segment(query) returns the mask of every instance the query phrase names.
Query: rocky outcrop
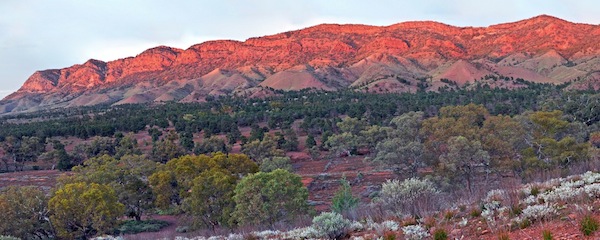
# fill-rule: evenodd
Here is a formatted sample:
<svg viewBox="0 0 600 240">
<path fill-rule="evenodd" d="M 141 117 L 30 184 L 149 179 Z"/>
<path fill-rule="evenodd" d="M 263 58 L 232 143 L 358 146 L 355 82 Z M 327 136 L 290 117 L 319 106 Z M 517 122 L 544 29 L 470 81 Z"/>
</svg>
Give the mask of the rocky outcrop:
<svg viewBox="0 0 600 240">
<path fill-rule="evenodd" d="M 430 79 L 429 91 L 441 86 L 440 79 L 448 79 L 461 84 L 478 80 L 487 75 L 499 75 L 536 81 L 559 83 L 577 79 L 597 84 L 594 72 L 600 71 L 600 41 L 600 29 L 598 25 L 579 24 L 544 15 L 516 22 L 496 25 L 483 28 L 457 27 L 435 22 L 408 22 L 382 27 L 359 25 L 324 24 L 300 30 L 249 39 L 243 42 L 226 40 L 204 42 L 184 50 L 163 46 L 149 49 L 136 56 L 108 62 L 93 60 L 66 68 L 35 72 L 20 89 L 0 102 L 0 112 L 12 112 L 47 108 L 108 103 L 115 104 L 160 101 L 202 101 L 207 95 L 238 94 L 253 95 L 266 89 L 294 90 L 312 88 L 332 91 L 349 87 L 360 90 L 375 89 L 394 92 L 415 91 L 415 82 Z"/>
</svg>

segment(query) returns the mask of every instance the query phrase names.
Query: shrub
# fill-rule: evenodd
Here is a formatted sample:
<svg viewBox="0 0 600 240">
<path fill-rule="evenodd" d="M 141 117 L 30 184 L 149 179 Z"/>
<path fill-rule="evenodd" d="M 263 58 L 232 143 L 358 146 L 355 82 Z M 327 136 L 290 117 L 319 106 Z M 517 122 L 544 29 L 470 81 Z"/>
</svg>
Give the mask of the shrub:
<svg viewBox="0 0 600 240">
<path fill-rule="evenodd" d="M 190 231 L 189 226 L 179 226 L 176 228 L 176 232 L 179 233 L 185 233 L 189 231 L 189 229 Z"/>
<path fill-rule="evenodd" d="M 586 193 L 591 198 L 600 198 L 600 184 L 596 183 L 590 185 L 586 185 L 584 188 L 584 190 Z"/>
<path fill-rule="evenodd" d="M 261 172 L 271 172 L 277 169 L 283 169 L 289 171 L 287 172 L 292 172 L 293 168 L 289 157 L 279 157 L 275 156 L 277 157 L 267 158 L 263 159 L 262 163 L 260 164 L 259 168 Z"/>
<path fill-rule="evenodd" d="M 247 176 L 238 183 L 234 191 L 235 209 L 232 216 L 240 225 L 263 224 L 268 224 L 272 225 L 281 221 L 290 221 L 302 215 L 308 214 L 310 209 L 307 202 L 308 198 L 308 190 L 303 186 L 300 176 L 281 169 L 278 169 L 268 173 L 261 172 Z"/>
<path fill-rule="evenodd" d="M 0 235 L 0 240 L 22 240 L 19 238 L 11 236 L 8 236 Z"/>
<path fill-rule="evenodd" d="M 320 236 L 325 236 L 331 239 L 337 239 L 343 237 L 346 233 L 351 224 L 351 222 L 345 218 L 340 214 L 332 212 L 325 212 L 313 218 L 313 222 L 312 227 L 317 231 Z"/>
<path fill-rule="evenodd" d="M 543 240 L 552 240 L 553 238 L 552 233 L 548 230 L 543 230 L 542 234 Z"/>
<path fill-rule="evenodd" d="M 284 239 L 309 239 L 318 238 L 319 233 L 312 227 L 310 226 L 308 227 L 300 228 L 289 231 L 285 233 L 282 237 Z"/>
<path fill-rule="evenodd" d="M 528 228 L 532 223 L 530 222 L 532 221 L 527 218 L 523 219 L 519 222 L 519 228 L 522 229 Z"/>
<path fill-rule="evenodd" d="M 545 220 L 549 219 L 557 215 L 557 211 L 555 207 L 547 203 L 545 204 L 541 204 L 537 205 L 529 206 L 522 211 L 522 217 L 528 219 L 532 221 Z"/>
<path fill-rule="evenodd" d="M 538 196 L 536 195 L 540 194 L 541 190 L 539 186 L 532 186 L 531 189 L 530 194 L 533 196 Z"/>
<path fill-rule="evenodd" d="M 456 213 L 454 211 L 450 210 L 449 210 L 447 211 L 446 211 L 444 215 L 444 219 L 448 221 L 449 220 L 450 220 L 455 217 Z"/>
<path fill-rule="evenodd" d="M 589 236 L 599 229 L 599 223 L 596 219 L 589 215 L 587 215 L 581 220 L 580 225 L 580 229 L 585 236 Z"/>
<path fill-rule="evenodd" d="M 126 234 L 134 234 L 144 232 L 158 232 L 163 228 L 169 225 L 169 223 L 165 221 L 159 220 L 150 219 L 150 220 L 137 221 L 131 220 L 126 221 L 122 223 L 118 229 L 119 233 Z"/>
<path fill-rule="evenodd" d="M 338 190 L 334 196 L 332 200 L 332 204 L 331 209 L 335 212 L 342 214 L 346 212 L 354 210 L 358 206 L 359 200 L 357 197 L 353 196 L 351 187 L 348 181 L 343 177 L 340 181 L 340 186 Z"/>
<path fill-rule="evenodd" d="M 408 226 L 402 227 L 402 230 L 406 239 L 409 240 L 419 240 L 424 239 L 430 236 L 429 232 L 421 226 L 419 225 L 410 225 Z"/>
<path fill-rule="evenodd" d="M 481 209 L 472 209 L 470 212 L 470 216 L 474 218 L 480 217 L 481 215 Z"/>
<path fill-rule="evenodd" d="M 443 229 L 437 229 L 434 233 L 434 238 L 432 239 L 437 240 L 446 240 L 448 239 L 448 235 L 446 231 Z"/>
<path fill-rule="evenodd" d="M 410 178 L 401 182 L 397 180 L 389 180 L 385 183 L 382 184 L 380 200 L 384 207 L 396 212 L 404 212 L 416 216 L 421 215 L 427 211 L 430 207 L 434 205 L 437 196 L 439 192 L 431 182 L 427 180 L 421 180 L 417 178 Z"/>
</svg>

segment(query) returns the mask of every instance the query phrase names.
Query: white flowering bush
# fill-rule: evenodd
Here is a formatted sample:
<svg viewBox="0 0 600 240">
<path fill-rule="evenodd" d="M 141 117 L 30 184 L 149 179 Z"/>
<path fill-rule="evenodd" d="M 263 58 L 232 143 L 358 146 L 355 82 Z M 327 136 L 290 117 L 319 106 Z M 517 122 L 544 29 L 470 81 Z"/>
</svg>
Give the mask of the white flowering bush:
<svg viewBox="0 0 600 240">
<path fill-rule="evenodd" d="M 355 231 L 361 231 L 365 230 L 365 225 L 357 221 L 353 221 L 355 222 L 352 222 L 349 228 L 350 230 Z"/>
<path fill-rule="evenodd" d="M 388 220 L 381 223 L 381 224 L 386 230 L 393 231 L 398 231 L 399 229 L 399 224 L 397 222 L 390 220 Z"/>
<path fill-rule="evenodd" d="M 589 184 L 596 183 L 600 183 L 600 173 L 596 173 L 589 171 L 581 175 L 582 180 L 586 183 Z"/>
<path fill-rule="evenodd" d="M 264 231 L 258 232 L 254 232 L 253 235 L 261 239 L 270 239 L 281 235 L 282 234 L 280 231 L 266 230 Z"/>
<path fill-rule="evenodd" d="M 403 181 L 393 180 L 389 180 L 382 184 L 382 189 L 380 195 L 380 201 L 384 207 L 396 212 L 404 212 L 413 215 L 422 215 L 434 202 L 439 192 L 431 181 L 427 180 L 423 180 L 416 178 L 410 178 Z"/>
<path fill-rule="evenodd" d="M 430 236 L 429 232 L 424 228 L 420 225 L 411 225 L 403 227 L 402 226 L 402 230 L 406 240 L 419 240 L 424 239 Z"/>
<path fill-rule="evenodd" d="M 308 226 L 310 227 L 299 228 L 283 233 L 282 238 L 285 239 L 311 239 L 320 237 L 318 231 L 313 228 L 314 227 Z"/>
<path fill-rule="evenodd" d="M 341 214 L 333 212 L 325 212 L 313 218 L 313 223 L 312 227 L 318 232 L 319 236 L 323 236 L 332 239 L 341 237 L 345 235 L 351 225 L 351 221 L 344 218 Z"/>
<path fill-rule="evenodd" d="M 483 200 L 483 209 L 481 215 L 486 221 L 490 229 L 495 229 L 499 222 L 503 222 L 509 220 L 509 209 L 501 204 L 508 199 L 508 195 L 505 190 L 490 190 L 486 196 Z"/>
<path fill-rule="evenodd" d="M 246 238 L 241 234 L 235 234 L 231 233 L 233 234 L 229 234 L 227 238 L 227 240 L 243 240 Z"/>
<path fill-rule="evenodd" d="M 105 235 L 107 236 L 101 236 L 93 238 L 91 239 L 94 240 L 124 240 L 124 238 L 120 236 L 115 237 L 110 235 Z M 11 240 L 11 238 L 4 238 L 0 236 L 0 240 Z M 13 239 L 17 239 L 19 238 L 15 238 Z"/>
<path fill-rule="evenodd" d="M 600 183 L 592 183 L 594 184 L 587 185 L 584 187 L 584 191 L 589 197 L 594 198 L 600 198 Z"/>
<path fill-rule="evenodd" d="M 548 204 L 550 203 L 546 203 L 544 204 L 540 204 L 536 205 L 528 206 L 522 211 L 521 216 L 522 218 L 531 220 L 532 221 L 546 220 L 551 218 L 557 215 L 558 213 L 557 209 L 552 205 Z"/>
</svg>

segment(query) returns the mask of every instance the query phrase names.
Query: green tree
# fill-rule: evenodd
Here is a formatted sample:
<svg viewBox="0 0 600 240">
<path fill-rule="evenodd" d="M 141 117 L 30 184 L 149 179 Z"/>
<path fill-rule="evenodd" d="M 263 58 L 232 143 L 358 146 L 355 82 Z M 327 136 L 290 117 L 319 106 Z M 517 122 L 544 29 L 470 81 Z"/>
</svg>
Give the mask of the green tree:
<svg viewBox="0 0 600 240">
<path fill-rule="evenodd" d="M 540 170 L 547 171 L 556 168 L 567 169 L 571 164 L 585 162 L 589 160 L 589 154 L 590 144 L 577 139 L 571 132 L 569 128 L 572 124 L 562 119 L 562 111 L 553 111 L 551 112 L 536 112 L 530 113 L 519 119 L 521 123 L 526 130 L 525 141 L 527 147 L 520 152 L 523 156 L 522 167 L 526 177 Z"/>
<path fill-rule="evenodd" d="M 125 208 L 125 213 L 127 217 L 133 218 L 137 221 L 141 221 L 141 217 L 149 210 L 152 209 L 154 201 L 154 196 L 152 190 L 147 182 L 143 180 L 138 177 L 129 175 L 124 177 L 124 181 L 119 185 L 117 185 L 118 195 L 119 202 L 123 204 Z"/>
<path fill-rule="evenodd" d="M 423 145 L 417 141 L 413 141 L 403 142 L 407 140 L 399 138 L 391 138 L 393 139 L 388 139 L 378 144 L 376 150 L 377 154 L 373 160 L 373 162 L 377 163 L 382 166 L 390 166 L 394 167 L 398 173 L 407 173 L 413 177 L 417 176 L 419 168 L 424 167 L 425 163 L 423 159 L 424 152 Z"/>
<path fill-rule="evenodd" d="M 357 151 L 358 143 L 359 145 L 359 140 L 358 136 L 353 134 L 349 132 L 343 132 L 345 133 L 337 134 L 333 135 L 328 138 L 325 145 L 327 146 L 330 152 L 336 156 L 340 156 L 345 155 L 350 156 Z"/>
<path fill-rule="evenodd" d="M 148 134 L 151 136 L 152 140 L 153 143 L 158 141 L 160 137 L 161 135 L 162 137 L 162 131 L 156 128 L 152 128 L 148 129 Z"/>
<path fill-rule="evenodd" d="M 267 158 L 262 161 L 259 168 L 261 172 L 269 172 L 273 171 L 277 169 L 282 169 L 291 172 L 293 171 L 293 169 L 290 158 L 288 157 L 275 157 L 271 158 Z"/>
<path fill-rule="evenodd" d="M 210 138 L 206 139 L 205 139 L 200 143 L 196 144 L 194 151 L 195 154 L 204 154 L 220 152 L 227 153 L 231 150 L 227 145 L 223 139 L 217 136 L 211 136 Z"/>
<path fill-rule="evenodd" d="M 47 239 L 52 237 L 54 233 L 49 220 L 49 213 L 47 205 L 48 199 L 44 193 L 36 187 L 21 187 L 11 186 L 4 190 L 0 195 L 0 213 L 0 233 L 17 237 L 24 239 Z"/>
<path fill-rule="evenodd" d="M 359 135 L 359 133 L 365 129 L 367 125 L 365 121 L 357 118 L 346 117 L 340 122 L 336 123 L 337 127 L 339 128 L 342 133 L 350 133 L 354 135 Z"/>
<path fill-rule="evenodd" d="M 143 156 L 135 155 L 125 155 L 120 159 L 116 159 L 107 155 L 89 159 L 85 161 L 83 165 L 72 168 L 74 173 L 70 182 L 80 182 L 106 184 L 116 191 L 119 202 L 125 206 L 127 216 L 134 218 L 139 221 L 144 213 L 153 207 L 154 196 L 148 182 L 148 177 L 153 174 L 157 167 L 155 162 L 147 159 Z"/>
<path fill-rule="evenodd" d="M 177 206 L 193 192 L 194 179 L 207 171 L 217 170 L 225 172 L 235 177 L 242 177 L 250 173 L 254 173 L 258 170 L 258 166 L 244 154 L 225 154 L 218 152 L 211 157 L 206 155 L 193 156 L 187 155 L 172 160 L 161 166 L 158 171 L 152 174 L 149 179 L 156 197 L 155 205 L 158 207 L 165 210 L 173 206 Z"/>
<path fill-rule="evenodd" d="M 284 130 L 284 136 L 285 142 L 281 147 L 283 150 L 288 151 L 297 151 L 298 149 L 299 141 L 296 133 L 293 129 L 289 128 Z"/>
<path fill-rule="evenodd" d="M 241 225 L 262 224 L 268 224 L 272 226 L 276 223 L 282 221 L 288 221 L 294 219 L 300 215 L 304 215 L 308 213 L 309 209 L 307 202 L 308 196 L 308 191 L 302 184 L 300 176 L 293 174 L 281 169 L 278 169 L 268 173 L 261 172 L 247 176 L 238 183 L 234 191 L 235 192 L 234 199 L 236 206 L 232 216 L 237 223 Z"/>
<path fill-rule="evenodd" d="M 35 162 L 40 155 L 45 151 L 45 144 L 37 137 L 28 137 L 24 136 L 21 140 L 18 148 L 16 153 L 15 162 L 16 166 L 22 170 L 26 162 Z"/>
<path fill-rule="evenodd" d="M 194 148 L 195 144 L 193 140 L 193 133 L 187 129 L 179 134 L 179 140 L 180 144 L 186 151 L 191 152 Z"/>
<path fill-rule="evenodd" d="M 149 177 L 149 182 L 155 194 L 155 200 L 154 205 L 158 208 L 164 210 L 171 208 L 174 204 L 178 204 L 179 200 L 177 188 L 177 181 L 173 172 L 169 171 L 159 171 Z"/>
<path fill-rule="evenodd" d="M 18 152 L 20 147 L 20 143 L 19 139 L 13 136 L 9 136 L 5 138 L 6 139 L 2 142 L 1 146 L 8 157 L 3 157 L 2 159 L 5 164 L 5 168 L 8 173 L 9 170 L 9 166 L 8 162 L 11 161 L 16 165 Z"/>
<path fill-rule="evenodd" d="M 447 152 L 440 157 L 440 166 L 439 173 L 445 176 L 452 178 L 452 175 L 455 174 L 464 180 L 469 191 L 472 192 L 473 178 L 482 172 L 483 174 L 488 167 L 490 158 L 488 152 L 482 149 L 481 143 L 477 141 L 470 141 L 466 138 L 461 136 L 449 138 Z"/>
<path fill-rule="evenodd" d="M 309 134 L 306 139 L 305 142 L 305 148 L 308 149 L 312 148 L 312 147 L 317 145 L 317 143 L 314 137 L 314 135 L 310 134 Z"/>
<path fill-rule="evenodd" d="M 256 140 L 243 145 L 242 152 L 247 155 L 252 159 L 260 163 L 263 159 L 267 158 L 271 158 L 277 156 L 284 156 L 284 152 L 277 148 L 277 143 L 274 138 L 270 135 L 266 135 L 262 141 Z"/>
<path fill-rule="evenodd" d="M 384 140 L 388 137 L 388 133 L 392 132 L 393 130 L 392 128 L 388 127 L 383 127 L 376 125 L 371 125 L 373 126 L 368 126 L 366 129 L 361 131 L 359 137 L 360 144 L 358 144 L 362 147 L 366 147 L 370 150 L 368 151 L 373 151 L 378 143 Z"/>
<path fill-rule="evenodd" d="M 335 212 L 341 214 L 347 213 L 354 210 L 359 204 L 359 199 L 353 196 L 351 187 L 349 183 L 344 176 L 340 181 L 340 186 L 334 196 L 332 200 L 332 204 L 331 209 Z"/>
<path fill-rule="evenodd" d="M 69 239 L 89 238 L 97 234 L 104 233 L 109 233 L 118 223 L 118 218 L 124 215 L 124 206 L 120 203 L 114 190 L 107 185 L 92 183 L 93 184 L 81 183 L 75 183 L 67 184 L 57 190 L 49 201 L 48 206 L 52 217 L 50 217 L 59 237 Z"/>
<path fill-rule="evenodd" d="M 197 227 L 201 226 L 208 227 L 214 231 L 217 226 L 226 226 L 229 222 L 229 217 L 234 209 L 233 195 L 237 179 L 229 173 L 215 168 L 202 173 L 193 180 L 193 185 L 190 196 L 184 200 L 185 211 L 193 219 L 192 223 L 193 227 Z"/>
<path fill-rule="evenodd" d="M 115 142 L 111 138 L 105 137 L 96 137 L 89 143 L 83 143 L 77 146 L 75 151 L 85 155 L 80 158 L 84 159 L 105 155 L 109 155 L 113 156 L 116 152 L 115 148 L 116 146 Z"/>
<path fill-rule="evenodd" d="M 153 159 L 158 162 L 165 163 L 170 160 L 176 158 L 185 154 L 185 150 L 179 145 L 175 142 L 179 139 L 179 137 L 176 132 L 170 130 L 166 137 L 161 140 L 157 142 L 153 145 L 152 153 Z"/>
<path fill-rule="evenodd" d="M 57 140 L 51 141 L 51 142 L 53 146 L 53 149 L 49 154 L 52 159 L 57 163 L 56 166 L 58 170 L 63 171 L 69 171 L 74 165 L 74 157 L 70 155 L 66 152 L 64 144 Z"/>
<path fill-rule="evenodd" d="M 120 158 L 126 155 L 140 155 L 142 154 L 140 149 L 139 149 L 137 140 L 133 134 L 127 134 L 120 139 L 116 147 L 115 152 L 116 152 L 115 156 L 116 158 Z"/>
</svg>

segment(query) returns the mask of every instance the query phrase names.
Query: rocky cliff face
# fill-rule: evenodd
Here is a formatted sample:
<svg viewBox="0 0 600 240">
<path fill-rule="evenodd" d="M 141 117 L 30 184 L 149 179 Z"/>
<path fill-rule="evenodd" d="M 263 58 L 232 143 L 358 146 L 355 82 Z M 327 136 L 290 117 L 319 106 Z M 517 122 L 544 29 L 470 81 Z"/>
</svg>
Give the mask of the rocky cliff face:
<svg viewBox="0 0 600 240">
<path fill-rule="evenodd" d="M 387 92 L 416 91 L 418 82 L 428 79 L 428 90 L 434 91 L 447 84 L 444 78 L 462 84 L 490 76 L 506 76 L 540 82 L 560 83 L 573 80 L 578 82 L 572 86 L 588 87 L 588 82 L 598 88 L 597 73 L 600 69 L 600 26 L 572 23 L 549 16 L 539 16 L 517 22 L 490 26 L 485 28 L 456 27 L 434 22 L 406 22 L 384 27 L 325 24 L 275 35 L 249 39 L 243 42 L 233 41 L 211 41 L 195 45 L 185 50 L 161 46 L 147 50 L 136 56 L 108 62 L 90 60 L 83 64 L 61 69 L 45 70 L 34 73 L 19 90 L 0 101 L 0 112 L 13 112 L 58 107 L 167 101 L 203 101 L 207 95 L 235 94 L 253 96 L 268 94 L 269 89 L 295 90 L 313 88 L 333 91 L 349 87 L 360 91 Z"/>
</svg>

